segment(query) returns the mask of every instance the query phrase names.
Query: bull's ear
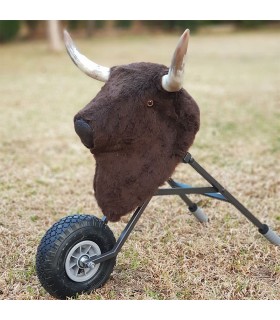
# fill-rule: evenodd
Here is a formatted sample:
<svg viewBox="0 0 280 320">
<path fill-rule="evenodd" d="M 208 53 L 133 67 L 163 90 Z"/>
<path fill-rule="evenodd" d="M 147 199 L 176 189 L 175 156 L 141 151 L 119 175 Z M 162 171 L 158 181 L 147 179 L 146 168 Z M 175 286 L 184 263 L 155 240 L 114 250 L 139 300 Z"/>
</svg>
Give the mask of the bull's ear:
<svg viewBox="0 0 280 320">
<path fill-rule="evenodd" d="M 190 33 L 189 29 L 186 29 L 184 33 L 182 35 L 178 43 L 172 58 L 171 65 L 168 74 L 163 76 L 162 79 L 162 86 L 166 91 L 170 92 L 174 92 L 178 91 L 182 88 L 183 84 L 184 71 L 185 59 L 187 51 Z"/>
<path fill-rule="evenodd" d="M 84 72 L 84 73 L 93 78 L 100 81 L 105 82 L 109 79 L 110 71 L 110 69 L 97 64 L 90 60 L 79 52 L 76 47 L 72 39 L 69 34 L 65 29 L 64 31 L 64 40 L 67 51 L 70 57 L 77 67 Z"/>
</svg>

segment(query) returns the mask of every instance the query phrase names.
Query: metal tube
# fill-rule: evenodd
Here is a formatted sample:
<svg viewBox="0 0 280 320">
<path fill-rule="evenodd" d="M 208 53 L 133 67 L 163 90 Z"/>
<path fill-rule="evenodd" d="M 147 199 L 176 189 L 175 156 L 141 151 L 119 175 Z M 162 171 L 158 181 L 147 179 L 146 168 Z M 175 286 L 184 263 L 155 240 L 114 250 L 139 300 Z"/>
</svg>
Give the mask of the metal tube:
<svg viewBox="0 0 280 320">
<path fill-rule="evenodd" d="M 183 160 L 184 162 L 189 164 L 206 180 L 222 194 L 229 202 L 233 205 L 249 220 L 257 227 L 261 230 L 264 228 L 264 224 L 263 224 L 246 208 L 233 196 L 219 183 L 203 168 L 193 159 L 190 153 L 187 153 L 187 154 Z"/>
<path fill-rule="evenodd" d="M 180 194 L 179 197 L 189 206 L 187 207 L 192 207 L 194 204 L 195 203 L 184 194 Z M 180 186 L 171 178 L 170 177 L 167 181 L 167 182 L 172 188 L 176 188 Z"/>
<path fill-rule="evenodd" d="M 151 199 L 151 198 L 144 202 L 142 206 L 138 207 L 135 211 L 133 215 L 123 231 L 122 232 L 112 250 L 109 251 L 98 256 L 94 256 L 88 259 L 84 262 L 85 265 L 89 265 L 93 263 L 95 264 L 103 262 L 114 257 L 118 254 L 125 242 L 131 232 L 142 214 L 147 206 Z"/>
<path fill-rule="evenodd" d="M 185 188 L 181 187 L 175 188 L 159 188 L 155 195 L 157 196 L 170 195 L 175 195 L 194 194 L 200 194 L 204 195 L 206 193 L 213 193 L 217 192 L 216 188 L 212 187 L 197 187 Z"/>
</svg>

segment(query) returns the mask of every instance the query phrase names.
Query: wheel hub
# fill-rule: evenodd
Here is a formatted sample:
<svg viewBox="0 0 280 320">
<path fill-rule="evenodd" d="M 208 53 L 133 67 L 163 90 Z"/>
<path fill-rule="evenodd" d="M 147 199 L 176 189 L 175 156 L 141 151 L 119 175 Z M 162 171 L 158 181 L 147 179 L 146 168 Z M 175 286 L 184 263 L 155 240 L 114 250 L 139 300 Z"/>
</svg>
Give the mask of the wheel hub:
<svg viewBox="0 0 280 320">
<path fill-rule="evenodd" d="M 93 256 L 102 254 L 99 247 L 96 243 L 92 241 L 87 240 L 78 243 L 70 250 L 66 258 L 65 265 L 65 270 L 67 274 L 70 279 L 76 282 L 80 282 L 87 281 L 95 275 L 99 268 L 100 264 L 96 264 L 92 263 L 88 265 L 85 262 Z"/>
<path fill-rule="evenodd" d="M 86 262 L 90 257 L 88 255 L 84 255 L 82 256 L 81 256 L 77 262 L 77 265 L 81 268 L 85 268 L 89 267 L 86 263 Z M 94 265 L 89 266 L 92 267 L 94 267 Z"/>
</svg>

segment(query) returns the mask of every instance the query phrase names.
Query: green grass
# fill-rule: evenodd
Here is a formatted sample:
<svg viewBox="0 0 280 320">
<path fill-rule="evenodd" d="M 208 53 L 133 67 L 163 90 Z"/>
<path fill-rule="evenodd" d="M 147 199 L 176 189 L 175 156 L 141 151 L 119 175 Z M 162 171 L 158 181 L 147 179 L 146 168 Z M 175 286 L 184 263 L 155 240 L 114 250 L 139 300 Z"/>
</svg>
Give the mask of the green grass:
<svg viewBox="0 0 280 320">
<path fill-rule="evenodd" d="M 40 42 L 10 44 L 0 47 L 1 62 L 0 145 L 0 238 L 0 299 L 53 299 L 42 288 L 37 278 L 34 266 L 36 250 L 42 236 L 51 225 L 64 216 L 78 212 L 102 216 L 93 196 L 92 185 L 94 162 L 90 154 L 81 144 L 73 129 L 73 115 L 95 96 L 102 84 L 83 75 L 72 63 L 66 53 L 50 54 L 45 43 Z M 280 34 L 276 32 L 250 33 L 211 35 L 196 35 L 191 37 L 188 60 L 185 76 L 185 87 L 198 103 L 201 110 L 201 127 L 191 151 L 196 160 L 202 165 L 258 217 L 280 233 L 279 211 L 280 189 L 279 175 L 280 171 L 280 90 Z M 104 287 L 89 295 L 81 295 L 78 299 L 280 299 L 279 250 L 267 242 L 247 220 L 228 204 L 202 198 L 201 203 L 211 220 L 207 226 L 200 225 L 187 211 L 180 199 L 175 197 L 159 197 L 153 199 L 119 255 L 111 278 Z M 173 35 L 147 35 L 136 38 L 130 37 L 100 38 L 76 41 L 81 51 L 99 63 L 108 66 L 140 61 L 158 62 L 168 65 L 178 38 Z M 190 167 L 180 165 L 173 176 L 180 181 L 200 185 L 205 184 Z M 121 222 L 109 225 L 117 236 L 124 227 L 129 217 L 124 217 Z"/>
</svg>

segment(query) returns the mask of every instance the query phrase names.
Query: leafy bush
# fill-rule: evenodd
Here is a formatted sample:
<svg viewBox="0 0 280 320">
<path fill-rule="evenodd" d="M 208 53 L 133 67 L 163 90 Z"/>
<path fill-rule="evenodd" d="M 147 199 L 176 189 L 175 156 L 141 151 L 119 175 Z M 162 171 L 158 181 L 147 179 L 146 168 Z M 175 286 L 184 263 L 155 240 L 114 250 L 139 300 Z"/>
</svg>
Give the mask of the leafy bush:
<svg viewBox="0 0 280 320">
<path fill-rule="evenodd" d="M 123 29 L 127 29 L 131 27 L 132 23 L 132 21 L 130 20 L 119 20 L 117 21 L 116 22 L 116 26 Z"/>
<path fill-rule="evenodd" d="M 238 20 L 236 21 L 235 22 L 236 26 L 242 29 L 252 29 L 261 27 L 269 23 L 269 21 L 257 20 Z"/>
<path fill-rule="evenodd" d="M 1 21 L 0 22 L 0 42 L 6 42 L 11 40 L 15 38 L 20 28 L 20 21 L 16 20 L 3 20 Z"/>
</svg>

